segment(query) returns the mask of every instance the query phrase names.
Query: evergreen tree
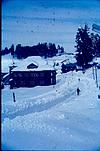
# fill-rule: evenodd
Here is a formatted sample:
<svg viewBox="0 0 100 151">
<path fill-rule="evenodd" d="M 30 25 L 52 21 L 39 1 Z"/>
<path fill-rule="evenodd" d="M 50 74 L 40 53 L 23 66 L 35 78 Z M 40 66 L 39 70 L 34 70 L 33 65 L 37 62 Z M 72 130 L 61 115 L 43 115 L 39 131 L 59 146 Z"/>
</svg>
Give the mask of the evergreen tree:
<svg viewBox="0 0 100 151">
<path fill-rule="evenodd" d="M 12 56 L 14 57 L 14 45 L 13 43 L 10 49 L 9 47 L 9 51 L 10 51 Z"/>
<path fill-rule="evenodd" d="M 6 47 L 5 48 L 5 49 L 1 51 L 1 55 L 5 55 L 10 53 L 9 49 Z"/>
<path fill-rule="evenodd" d="M 23 58 L 22 55 L 22 48 L 21 44 L 17 44 L 19 45 L 16 45 L 16 49 L 15 52 L 16 56 L 18 59 L 22 59 Z"/>
<path fill-rule="evenodd" d="M 59 48 L 61 49 L 61 53 L 60 51 L 61 54 L 64 53 L 64 48 L 63 47 Z"/>
<path fill-rule="evenodd" d="M 89 33 L 89 29 L 87 25 L 86 24 L 84 28 L 80 27 L 79 26 L 78 31 L 76 37 L 76 44 L 78 44 L 74 47 L 76 47 L 76 53 L 77 51 L 76 56 L 77 63 L 78 65 L 83 67 L 88 65 L 88 63 L 92 61 L 93 57 L 93 48 L 92 41 L 91 37 Z"/>
</svg>

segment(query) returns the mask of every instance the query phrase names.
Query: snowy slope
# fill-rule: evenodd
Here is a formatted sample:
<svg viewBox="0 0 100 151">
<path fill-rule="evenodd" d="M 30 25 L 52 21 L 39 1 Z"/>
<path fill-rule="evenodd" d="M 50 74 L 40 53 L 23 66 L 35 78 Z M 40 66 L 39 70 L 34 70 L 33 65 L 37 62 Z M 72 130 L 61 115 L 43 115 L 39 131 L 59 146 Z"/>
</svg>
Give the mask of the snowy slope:
<svg viewBox="0 0 100 151">
<path fill-rule="evenodd" d="M 57 76 L 57 85 L 53 87 L 54 86 L 44 87 L 38 87 L 30 89 L 21 89 L 23 88 L 11 90 L 7 88 L 3 90 L 3 99 L 2 97 L 3 102 L 2 107 L 3 105 L 2 112 L 3 117 L 2 126 L 2 140 L 3 144 L 7 147 L 11 149 L 25 150 L 40 149 L 55 149 L 88 150 L 93 150 L 100 149 L 100 127 L 99 129 L 100 123 L 100 103 L 98 99 L 98 90 L 96 87 L 95 82 L 92 78 L 92 68 L 84 74 L 80 72 L 72 72 Z M 12 90 L 16 95 L 16 101 L 14 104 L 12 101 Z M 81 91 L 80 96 L 76 95 L 76 87 L 80 87 Z M 80 78 L 80 81 L 77 79 Z"/>
</svg>

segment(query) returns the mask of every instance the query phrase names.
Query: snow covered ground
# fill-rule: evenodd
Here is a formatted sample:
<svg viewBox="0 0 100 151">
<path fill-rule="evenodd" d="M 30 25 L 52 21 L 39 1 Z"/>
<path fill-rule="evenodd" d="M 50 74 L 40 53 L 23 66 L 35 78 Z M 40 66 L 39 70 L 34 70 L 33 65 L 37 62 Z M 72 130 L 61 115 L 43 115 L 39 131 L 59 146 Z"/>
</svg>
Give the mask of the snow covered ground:
<svg viewBox="0 0 100 151">
<path fill-rule="evenodd" d="M 92 69 L 90 69 L 84 74 L 81 72 L 71 72 L 57 76 L 57 84 L 54 86 L 41 87 L 29 88 L 21 88 L 10 90 L 8 86 L 2 90 L 2 142 L 4 148 L 21 150 L 54 149 L 81 150 L 99 150 L 100 148 L 100 101 L 98 98 L 99 91 L 92 76 Z M 77 97 L 76 90 L 78 86 L 82 92 Z M 16 102 L 14 103 L 12 99 L 12 93 L 15 92 Z M 80 81 L 78 80 L 80 77 Z"/>
</svg>

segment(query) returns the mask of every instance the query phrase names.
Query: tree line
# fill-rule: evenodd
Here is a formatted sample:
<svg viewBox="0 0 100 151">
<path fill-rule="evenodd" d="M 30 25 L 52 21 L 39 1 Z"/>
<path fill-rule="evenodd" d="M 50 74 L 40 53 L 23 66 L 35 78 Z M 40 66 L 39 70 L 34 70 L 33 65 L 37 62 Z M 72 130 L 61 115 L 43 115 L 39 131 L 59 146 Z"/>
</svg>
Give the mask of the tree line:
<svg viewBox="0 0 100 151">
<path fill-rule="evenodd" d="M 64 53 L 64 48 L 59 45 L 57 46 L 53 43 L 48 43 L 50 44 L 46 43 L 39 43 L 39 44 L 31 46 L 21 46 L 21 44 L 16 45 L 16 49 L 14 51 L 14 47 L 13 43 L 12 45 L 8 50 L 7 46 L 4 50 L 1 51 L 1 55 L 3 55 L 11 53 L 11 54 L 13 57 L 17 57 L 19 59 L 27 58 L 29 56 L 41 56 L 46 58 L 48 57 L 52 57 L 56 55 L 56 54 L 60 54 Z"/>
</svg>

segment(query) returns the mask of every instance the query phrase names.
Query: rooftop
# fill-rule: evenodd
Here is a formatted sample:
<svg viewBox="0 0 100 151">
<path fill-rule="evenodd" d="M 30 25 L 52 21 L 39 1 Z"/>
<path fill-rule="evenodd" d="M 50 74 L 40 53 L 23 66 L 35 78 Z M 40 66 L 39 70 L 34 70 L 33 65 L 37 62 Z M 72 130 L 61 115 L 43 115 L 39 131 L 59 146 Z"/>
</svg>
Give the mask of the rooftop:
<svg viewBox="0 0 100 151">
<path fill-rule="evenodd" d="M 49 70 L 53 70 L 55 69 L 51 66 L 47 64 L 47 63 L 42 57 L 38 56 L 31 56 L 33 57 L 29 57 L 21 61 L 20 62 L 18 66 L 11 71 L 34 71 Z"/>
</svg>

